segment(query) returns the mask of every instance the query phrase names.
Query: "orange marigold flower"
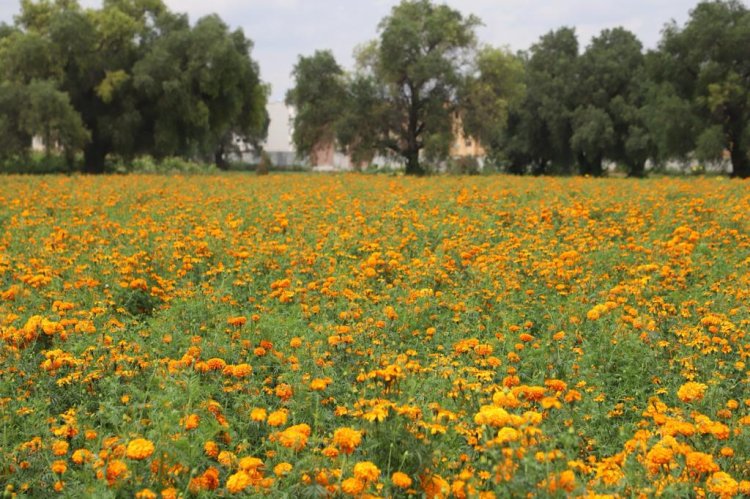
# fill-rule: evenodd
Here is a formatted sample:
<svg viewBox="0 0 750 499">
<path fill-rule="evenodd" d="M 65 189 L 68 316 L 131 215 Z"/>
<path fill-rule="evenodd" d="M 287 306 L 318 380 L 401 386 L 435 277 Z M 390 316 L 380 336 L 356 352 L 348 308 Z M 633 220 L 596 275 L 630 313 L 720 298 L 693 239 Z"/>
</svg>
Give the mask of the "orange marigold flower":
<svg viewBox="0 0 750 499">
<path fill-rule="evenodd" d="M 216 458 L 219 453 L 219 447 L 217 443 L 213 441 L 207 441 L 204 445 L 204 451 L 207 456 L 212 458 Z"/>
<path fill-rule="evenodd" d="M 293 394 L 293 390 L 291 386 L 285 383 L 283 383 L 276 386 L 275 391 L 275 395 L 282 400 L 286 401 L 291 398 Z"/>
<path fill-rule="evenodd" d="M 393 485 L 399 488 L 407 489 L 411 486 L 413 482 L 411 478 L 406 474 L 402 472 L 398 471 L 392 474 L 391 479 Z"/>
<path fill-rule="evenodd" d="M 106 468 L 106 474 L 105 474 L 107 482 L 112 486 L 117 480 L 125 477 L 128 470 L 127 465 L 123 461 L 119 460 L 113 460 L 109 462 Z"/>
<path fill-rule="evenodd" d="M 147 439 L 139 438 L 129 442 L 126 451 L 126 456 L 131 459 L 138 460 L 142 460 L 150 457 L 153 453 L 155 448 L 153 443 Z"/>
<path fill-rule="evenodd" d="M 689 452 L 686 456 L 686 463 L 690 472 L 695 475 L 700 475 L 706 473 L 712 473 L 718 471 L 719 469 L 718 465 L 714 462 L 712 455 L 699 452 Z"/>
<path fill-rule="evenodd" d="M 286 423 L 287 419 L 287 412 L 284 410 L 279 410 L 271 412 L 268 416 L 267 422 L 270 426 L 275 427 L 281 426 Z"/>
<path fill-rule="evenodd" d="M 333 437 L 333 444 L 337 446 L 344 454 L 351 454 L 361 442 L 362 436 L 362 432 L 349 428 L 346 427 L 335 430 Z"/>
<path fill-rule="evenodd" d="M 341 484 L 341 490 L 345 493 L 349 495 L 356 496 L 362 493 L 366 485 L 365 482 L 357 478 L 346 478 Z"/>
<path fill-rule="evenodd" d="M 198 427 L 200 422 L 200 416 L 196 414 L 189 414 L 185 419 L 184 423 L 184 427 L 186 430 L 190 430 L 194 429 Z"/>
<path fill-rule="evenodd" d="M 142 489 L 142 490 L 136 493 L 135 495 L 136 499 L 157 499 L 157 494 L 149 489 Z"/>
<path fill-rule="evenodd" d="M 56 474 L 61 474 L 65 473 L 67 469 L 67 465 L 65 461 L 61 460 L 57 460 L 52 463 L 51 468 L 52 472 Z"/>
<path fill-rule="evenodd" d="M 69 442 L 62 440 L 55 440 L 52 445 L 52 450 L 53 454 L 57 456 L 61 456 L 67 454 L 69 447 Z"/>
<path fill-rule="evenodd" d="M 88 449 L 79 449 L 74 451 L 71 457 L 71 459 L 74 463 L 79 465 L 85 463 L 83 462 L 88 462 L 92 459 L 93 455 Z"/>
<path fill-rule="evenodd" d="M 227 319 L 227 323 L 232 326 L 242 326 L 246 324 L 247 320 L 247 318 L 243 316 L 239 316 L 235 317 L 231 317 Z"/>
</svg>

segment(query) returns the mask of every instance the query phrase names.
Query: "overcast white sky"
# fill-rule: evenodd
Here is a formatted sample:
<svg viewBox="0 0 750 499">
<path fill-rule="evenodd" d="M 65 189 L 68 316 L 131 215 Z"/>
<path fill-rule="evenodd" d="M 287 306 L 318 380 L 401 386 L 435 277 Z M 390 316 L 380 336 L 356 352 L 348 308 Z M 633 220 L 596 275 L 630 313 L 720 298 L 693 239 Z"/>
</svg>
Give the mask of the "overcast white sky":
<svg viewBox="0 0 750 499">
<path fill-rule="evenodd" d="M 399 0 L 165 0 L 172 10 L 189 13 L 191 22 L 209 13 L 218 13 L 231 27 L 241 27 L 255 43 L 253 57 L 260 63 L 262 79 L 272 84 L 272 100 L 281 100 L 290 84 L 290 72 L 300 54 L 309 55 L 317 49 L 332 49 L 340 63 L 346 67 L 351 66 L 351 55 L 354 47 L 375 37 L 377 24 Z M 656 47 L 663 25 L 672 19 L 683 24 L 697 0 L 448 0 L 448 4 L 467 14 L 472 13 L 479 16 L 485 25 L 479 29 L 479 38 L 484 43 L 518 50 L 527 48 L 547 31 L 563 26 L 576 26 L 581 45 L 585 46 L 593 35 L 605 28 L 622 26 L 636 33 L 647 48 Z M 19 0 L 0 0 L 0 21 L 11 22 L 20 7 Z M 79 0 L 83 6 L 99 6 L 101 0 Z"/>
</svg>

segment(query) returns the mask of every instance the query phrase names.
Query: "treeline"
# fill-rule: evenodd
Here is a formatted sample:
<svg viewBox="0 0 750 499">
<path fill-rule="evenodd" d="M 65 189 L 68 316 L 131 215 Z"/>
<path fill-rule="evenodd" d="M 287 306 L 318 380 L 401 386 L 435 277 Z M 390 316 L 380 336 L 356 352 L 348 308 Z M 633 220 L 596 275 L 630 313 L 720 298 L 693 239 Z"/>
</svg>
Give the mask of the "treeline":
<svg viewBox="0 0 750 499">
<path fill-rule="evenodd" d="M 108 155 L 127 161 L 141 155 L 149 155 L 158 160 L 171 157 L 197 159 L 226 167 L 226 158 L 238 139 L 254 145 L 265 137 L 268 124 L 266 105 L 268 89 L 260 80 L 258 64 L 249 56 L 253 44 L 240 29 L 231 31 L 217 15 L 204 17 L 191 25 L 186 14 L 172 13 L 161 0 L 104 0 L 100 9 L 84 9 L 74 0 L 23 0 L 13 25 L 0 24 L 0 161 L 21 163 L 28 160 L 33 138 L 41 138 L 48 156 L 62 154 L 67 165 L 80 164 L 86 173 L 103 173 Z"/>
<path fill-rule="evenodd" d="M 658 165 L 671 159 L 686 158 L 709 162 L 730 156 L 733 176 L 750 177 L 750 14 L 744 4 L 738 0 L 703 1 L 693 9 L 685 25 L 666 24 L 657 49 L 646 51 L 636 36 L 622 27 L 604 30 L 582 51 L 574 29 L 563 28 L 547 33 L 527 51 L 513 54 L 504 49 L 479 46 L 475 31 L 481 20 L 427 0 L 401 2 L 378 26 L 379 38 L 356 49 L 356 67 L 346 72 L 329 51 L 319 51 L 310 56 L 301 56 L 292 73 L 296 81 L 285 100 L 297 109 L 293 139 L 299 153 L 312 154 L 323 144 L 334 144 L 358 162 L 368 163 L 377 155 L 396 155 L 404 160 L 407 174 L 427 174 L 429 165 L 446 159 L 459 130 L 482 143 L 489 163 L 512 173 L 603 175 L 607 161 L 622 165 L 632 177 L 644 176 L 648 160 Z"/>
</svg>

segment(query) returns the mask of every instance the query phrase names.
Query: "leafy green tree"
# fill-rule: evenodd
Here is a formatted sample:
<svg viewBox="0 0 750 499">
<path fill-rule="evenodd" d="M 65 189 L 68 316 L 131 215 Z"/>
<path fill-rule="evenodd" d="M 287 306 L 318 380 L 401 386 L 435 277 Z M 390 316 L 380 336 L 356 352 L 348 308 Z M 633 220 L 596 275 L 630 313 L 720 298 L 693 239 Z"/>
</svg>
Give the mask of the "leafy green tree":
<svg viewBox="0 0 750 499">
<path fill-rule="evenodd" d="M 523 174 L 527 163 L 534 174 L 553 173 L 571 173 L 575 162 L 575 157 L 571 142 L 574 127 L 573 120 L 578 100 L 578 92 L 575 84 L 578 70 L 578 41 L 574 29 L 565 27 L 545 34 L 530 49 L 526 55 L 525 72 L 526 93 L 523 100 L 510 108 L 504 149 L 511 166 L 510 171 Z"/>
<path fill-rule="evenodd" d="M 0 63 L 9 68 L 3 79 L 29 88 L 18 95 L 31 97 L 36 94 L 36 108 L 68 113 L 57 117 L 57 127 L 74 127 L 69 131 L 57 133 L 57 140 L 65 140 L 70 147 L 81 147 L 83 137 L 84 171 L 95 173 L 103 172 L 107 155 L 112 153 L 128 158 L 140 154 L 152 154 L 158 158 L 170 155 L 211 158 L 224 167 L 226 149 L 237 136 L 253 143 L 265 134 L 268 120 L 265 110 L 267 87 L 261 83 L 257 65 L 250 57 L 251 43 L 240 30 L 232 31 L 216 16 L 203 17 L 192 28 L 186 16 L 170 12 L 161 0 L 104 0 L 101 9 L 82 9 L 75 0 L 22 0 L 14 32 L 3 36 L 0 43 Z M 78 118 L 69 113 L 62 97 L 33 82 L 48 81 L 56 91 L 64 93 Z M 20 116 L 11 115 L 2 127 L 21 128 Z M 48 104 L 41 106 L 39 96 L 44 89 Z M 86 133 L 73 129 L 81 122 Z M 26 127 L 35 120 L 25 119 Z"/>
<path fill-rule="evenodd" d="M 579 107 L 573 112 L 573 132 L 571 144 L 576 153 L 581 173 L 597 176 L 603 174 L 603 163 L 605 159 L 625 164 L 631 176 L 643 176 L 647 159 L 653 154 L 653 144 L 646 127 L 643 114 L 646 94 L 645 62 L 641 43 L 634 34 L 622 28 L 604 29 L 599 36 L 595 37 L 580 58 L 578 74 L 575 83 L 578 93 Z"/>
<path fill-rule="evenodd" d="M 502 49 L 485 47 L 476 55 L 474 71 L 468 75 L 460 93 L 461 101 L 461 118 L 465 134 L 478 140 L 485 150 L 489 161 L 497 165 L 504 159 L 504 133 L 507 125 L 509 108 L 522 100 L 525 93 L 524 70 L 523 61 L 518 57 Z"/>
<path fill-rule="evenodd" d="M 689 21 L 681 27 L 674 22 L 666 26 L 657 52 L 651 55 L 649 67 L 655 85 L 650 94 L 650 103 L 653 108 L 649 118 L 663 156 L 671 155 L 684 156 L 693 151 L 698 158 L 705 160 L 719 158 L 725 150 L 731 155 L 732 175 L 744 178 L 750 177 L 750 60 L 747 53 L 750 46 L 750 12 L 742 2 L 736 0 L 702 1 L 691 11 Z"/>
<path fill-rule="evenodd" d="M 349 103 L 344 121 L 348 125 L 341 141 L 345 147 L 354 147 L 360 156 L 376 153 L 397 155 L 405 159 L 407 175 L 421 175 L 427 172 L 420 159 L 422 153 L 435 160 L 447 157 L 454 135 L 454 117 L 458 109 L 458 95 L 466 73 L 468 60 L 475 47 L 475 29 L 480 20 L 473 16 L 464 17 L 460 12 L 445 5 L 436 5 L 428 0 L 403 0 L 379 25 L 379 38 L 359 55 L 359 67 L 349 86 Z"/>
<path fill-rule="evenodd" d="M 320 145 L 334 144 L 336 140 L 336 128 L 344 110 L 347 99 L 346 83 L 344 79 L 344 71 L 336 61 L 331 51 L 316 51 L 311 57 L 300 56 L 292 72 L 296 85 L 286 93 L 286 105 L 294 107 L 295 111 L 292 140 L 299 155 L 310 156 Z"/>
</svg>

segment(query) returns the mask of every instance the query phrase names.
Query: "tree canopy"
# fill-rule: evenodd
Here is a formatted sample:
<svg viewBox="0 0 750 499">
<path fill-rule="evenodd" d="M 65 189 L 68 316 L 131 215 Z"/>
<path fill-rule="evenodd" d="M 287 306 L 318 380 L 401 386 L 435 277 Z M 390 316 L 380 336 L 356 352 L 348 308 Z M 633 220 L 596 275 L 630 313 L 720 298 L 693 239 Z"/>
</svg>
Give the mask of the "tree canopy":
<svg viewBox="0 0 750 499">
<path fill-rule="evenodd" d="M 264 136 L 267 125 L 265 106 L 267 89 L 260 80 L 258 65 L 250 56 L 252 43 L 240 29 L 232 31 L 218 16 L 205 16 L 191 26 L 186 15 L 170 12 L 161 0 L 104 0 L 100 9 L 84 9 L 74 0 L 23 0 L 14 27 L 0 30 L 0 105 L 4 118 L 0 123 L 5 141 L 12 147 L 3 149 L 5 153 L 21 153 L 28 149 L 32 136 L 39 135 L 48 147 L 53 143 L 71 153 L 83 149 L 84 171 L 96 173 L 103 171 L 107 154 L 117 154 L 127 158 L 139 154 L 201 158 L 213 157 L 221 167 L 225 150 L 236 136 L 254 144 Z"/>
</svg>

